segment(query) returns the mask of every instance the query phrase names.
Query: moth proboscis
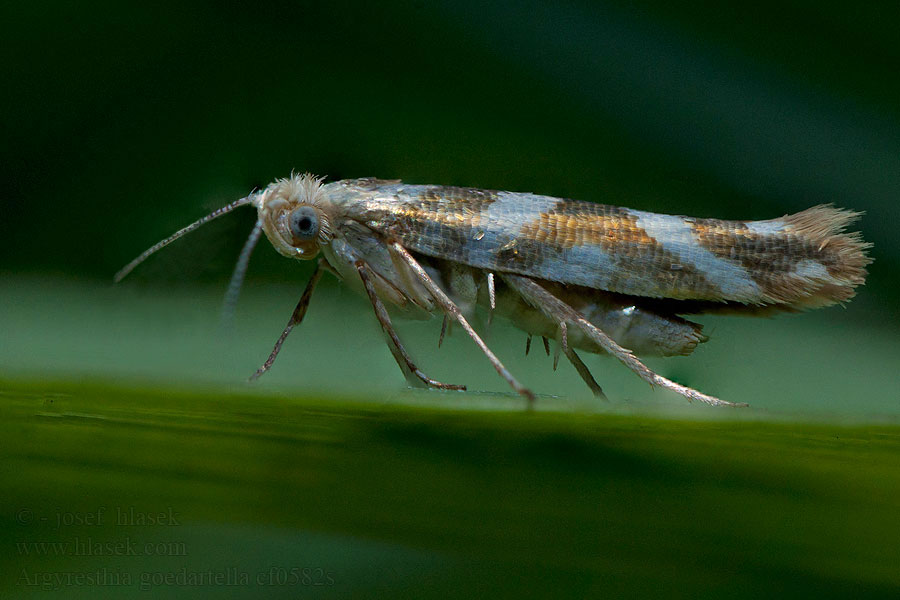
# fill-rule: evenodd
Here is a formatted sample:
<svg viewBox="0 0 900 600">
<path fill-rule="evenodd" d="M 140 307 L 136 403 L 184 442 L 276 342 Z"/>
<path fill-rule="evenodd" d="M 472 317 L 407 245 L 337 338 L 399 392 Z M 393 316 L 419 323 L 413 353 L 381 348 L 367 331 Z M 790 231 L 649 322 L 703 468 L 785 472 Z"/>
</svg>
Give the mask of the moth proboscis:
<svg viewBox="0 0 900 600">
<path fill-rule="evenodd" d="M 323 179 L 307 174 L 287 177 L 209 214 L 146 250 L 115 275 L 118 282 L 154 252 L 211 220 L 244 205 L 257 208 L 258 219 L 240 255 L 226 294 L 226 311 L 232 311 L 254 247 L 263 233 L 279 253 L 292 259 L 317 259 L 316 267 L 288 323 L 256 377 L 270 369 L 290 331 L 303 320 L 315 287 L 325 270 L 367 295 L 392 353 L 410 385 L 459 390 L 466 387 L 433 380 L 416 366 L 394 329 L 386 303 L 403 315 L 418 316 L 443 315 L 439 344 L 452 321 L 470 336 L 501 376 L 532 405 L 535 395 L 514 377 L 470 324 L 476 305 L 505 316 L 528 333 L 527 353 L 532 335 L 541 335 L 549 355 L 548 337 L 557 341 L 556 365 L 560 350 L 597 397 L 604 393 L 575 350 L 611 354 L 647 382 L 711 405 L 747 406 L 710 396 L 660 376 L 639 360 L 635 354 L 664 356 L 687 355 L 707 339 L 700 326 L 683 316 L 702 313 L 739 313 L 753 315 L 800 311 L 848 301 L 865 281 L 869 247 L 858 232 L 844 231 L 860 214 L 823 204 L 795 214 L 762 221 L 734 221 L 659 214 L 606 205 L 532 194 L 435 185 L 409 185 L 397 180 L 367 178 L 323 183 Z"/>
</svg>

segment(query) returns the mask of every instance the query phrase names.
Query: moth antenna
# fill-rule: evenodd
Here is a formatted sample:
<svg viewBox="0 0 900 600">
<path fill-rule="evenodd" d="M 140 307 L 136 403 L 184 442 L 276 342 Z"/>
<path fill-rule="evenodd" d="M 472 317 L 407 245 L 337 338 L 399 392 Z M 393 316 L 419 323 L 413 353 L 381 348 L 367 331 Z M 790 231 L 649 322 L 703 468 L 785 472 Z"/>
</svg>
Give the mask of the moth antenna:
<svg viewBox="0 0 900 600">
<path fill-rule="evenodd" d="M 114 278 L 114 282 L 118 283 L 139 265 L 151 255 L 183 236 L 193 231 L 208 222 L 230 212 L 238 207 L 251 204 L 257 199 L 257 194 L 252 194 L 216 210 L 191 224 L 183 228 L 167 238 L 150 247 L 115 274 Z"/>
<path fill-rule="evenodd" d="M 247 270 L 250 258 L 255 247 L 261 236 L 262 230 L 262 220 L 257 220 L 246 241 L 241 251 L 224 297 L 221 317 L 223 322 L 230 323 L 234 316 L 241 289 Z"/>
</svg>

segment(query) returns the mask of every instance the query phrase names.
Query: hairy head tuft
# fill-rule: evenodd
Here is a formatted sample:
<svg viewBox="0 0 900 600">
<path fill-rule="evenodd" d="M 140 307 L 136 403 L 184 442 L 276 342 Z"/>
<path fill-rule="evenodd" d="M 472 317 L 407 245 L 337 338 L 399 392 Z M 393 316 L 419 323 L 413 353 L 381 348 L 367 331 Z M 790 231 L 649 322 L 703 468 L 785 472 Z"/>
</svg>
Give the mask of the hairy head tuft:
<svg viewBox="0 0 900 600">
<path fill-rule="evenodd" d="M 309 173 L 299 174 L 292 173 L 290 177 L 279 179 L 269 185 L 266 191 L 267 195 L 278 197 L 289 202 L 317 205 L 322 197 L 322 183 L 325 177 L 318 177 Z"/>
</svg>

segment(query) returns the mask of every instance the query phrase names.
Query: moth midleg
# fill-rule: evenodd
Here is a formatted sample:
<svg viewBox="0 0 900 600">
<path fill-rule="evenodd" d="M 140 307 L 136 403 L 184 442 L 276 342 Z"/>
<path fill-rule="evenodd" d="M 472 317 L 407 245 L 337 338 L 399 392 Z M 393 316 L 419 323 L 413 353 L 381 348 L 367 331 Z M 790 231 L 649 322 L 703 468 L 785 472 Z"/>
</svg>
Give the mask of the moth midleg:
<svg viewBox="0 0 900 600">
<path fill-rule="evenodd" d="M 547 291 L 536 282 L 526 277 L 505 273 L 501 277 L 514 289 L 522 295 L 524 299 L 542 311 L 549 318 L 559 323 L 570 323 L 578 327 L 593 341 L 604 350 L 621 361 L 640 377 L 652 385 L 656 385 L 676 392 L 690 400 L 697 400 L 711 405 L 746 406 L 746 404 L 728 402 L 676 383 L 655 373 L 645 365 L 629 350 L 618 345 L 605 333 L 588 320 L 580 313 Z"/>
<path fill-rule="evenodd" d="M 589 369 L 568 343 L 567 323 L 563 322 L 560 324 L 561 340 L 560 340 L 563 352 L 595 396 L 604 400 L 608 400 L 601 387 L 596 381 L 592 375 Z"/>
<path fill-rule="evenodd" d="M 250 378 L 252 380 L 256 379 L 266 372 L 271 367 L 288 335 L 295 326 L 300 324 L 305 316 L 312 294 L 324 271 L 323 263 L 324 259 L 320 258 L 317 262 L 316 267 L 311 276 L 285 328 L 277 340 L 271 353 L 264 363 Z"/>
<path fill-rule="evenodd" d="M 373 306 L 376 317 L 388 338 L 388 345 L 391 352 L 409 382 L 413 385 L 419 385 L 424 384 L 430 387 L 452 390 L 466 390 L 466 385 L 448 384 L 430 378 L 415 365 L 403 346 L 393 327 L 387 310 L 377 293 L 374 285 L 371 280 L 370 268 L 363 260 L 355 261 L 355 266 L 363 283 L 365 290 Z"/>
<path fill-rule="evenodd" d="M 488 347 L 467 321 L 459 308 L 434 282 L 417 260 L 401 245 L 396 242 L 389 242 L 388 247 L 400 257 L 411 269 L 447 315 L 456 320 L 482 351 L 497 371 L 516 391 L 527 399 L 530 407 L 532 407 L 535 399 L 533 392 L 521 385 Z"/>
</svg>

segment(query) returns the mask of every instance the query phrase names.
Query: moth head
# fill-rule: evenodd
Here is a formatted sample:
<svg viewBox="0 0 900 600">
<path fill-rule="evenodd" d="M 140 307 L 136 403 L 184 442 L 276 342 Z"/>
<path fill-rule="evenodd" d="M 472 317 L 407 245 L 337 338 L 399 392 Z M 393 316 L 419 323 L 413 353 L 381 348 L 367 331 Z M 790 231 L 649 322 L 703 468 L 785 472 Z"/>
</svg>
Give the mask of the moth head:
<svg viewBox="0 0 900 600">
<path fill-rule="evenodd" d="M 329 217 L 325 209 L 329 204 L 324 201 L 321 180 L 309 174 L 293 175 L 288 178 L 277 180 L 262 191 L 248 195 L 208 214 L 150 247 L 115 274 L 114 281 L 119 282 L 150 256 L 203 225 L 242 206 L 254 206 L 258 212 L 258 220 L 246 243 L 236 266 L 231 287 L 239 286 L 245 272 L 250 255 L 263 231 L 277 251 L 288 257 L 307 259 L 315 257 L 321 246 L 330 242 L 332 235 Z"/>
<path fill-rule="evenodd" d="M 284 256 L 300 259 L 312 259 L 317 255 L 321 247 L 328 244 L 333 237 L 330 219 L 323 196 L 321 179 L 305 173 L 278 180 L 268 186 L 259 196 L 256 202 L 262 229 L 275 249 Z"/>
<path fill-rule="evenodd" d="M 258 219 L 246 242 L 236 263 L 226 296 L 223 317 L 233 312 L 250 257 L 263 231 L 277 251 L 286 256 L 303 259 L 311 259 L 317 254 L 321 246 L 328 243 L 332 237 L 329 218 L 324 209 L 329 204 L 323 201 L 321 179 L 305 173 L 278 180 L 261 192 L 253 193 L 216 210 L 185 227 L 150 247 L 116 273 L 114 281 L 120 281 L 153 254 L 203 225 L 242 206 L 254 206 L 258 212 Z"/>
</svg>

